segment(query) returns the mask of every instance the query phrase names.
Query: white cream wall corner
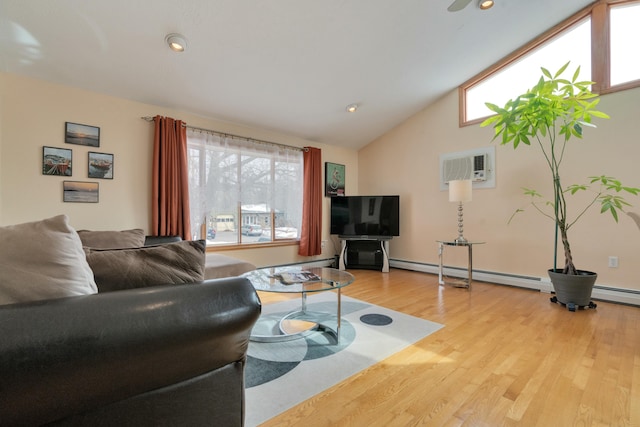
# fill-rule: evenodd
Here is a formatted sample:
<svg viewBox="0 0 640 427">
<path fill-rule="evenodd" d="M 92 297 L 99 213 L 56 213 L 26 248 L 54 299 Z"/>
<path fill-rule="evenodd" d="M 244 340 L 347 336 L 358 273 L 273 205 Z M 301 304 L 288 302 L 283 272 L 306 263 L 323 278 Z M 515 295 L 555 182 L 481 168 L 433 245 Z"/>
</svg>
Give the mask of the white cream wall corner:
<svg viewBox="0 0 640 427">
<path fill-rule="evenodd" d="M 457 128 L 457 115 L 449 117 L 449 113 L 457 104 L 457 97 L 452 95 L 439 100 L 435 105 L 420 112 L 392 131 L 362 149 L 359 157 L 360 185 L 364 193 L 389 194 L 401 194 L 401 236 L 393 239 L 390 245 L 391 258 L 420 262 L 437 263 L 437 240 L 457 237 L 457 205 L 448 202 L 448 193 L 439 190 L 439 154 L 478 148 L 489 144 L 479 144 L 477 140 L 452 131 Z M 474 223 L 484 221 L 482 217 L 474 215 L 475 210 L 490 193 L 484 190 L 474 192 L 474 200 L 465 206 L 465 236 L 474 228 L 479 230 L 471 233 L 474 239 L 485 239 L 483 231 Z"/>
<path fill-rule="evenodd" d="M 476 126 L 458 128 L 458 93 L 454 90 L 432 105 L 365 147 L 359 153 L 359 180 L 361 193 L 396 193 L 401 195 L 401 236 L 392 241 L 390 247 L 391 258 L 419 263 L 438 264 L 436 239 L 456 237 L 456 204 L 449 203 L 447 194 L 438 188 L 439 154 L 491 146 L 493 129 Z M 487 271 L 546 278 L 546 270 L 551 267 L 553 224 L 533 212 L 527 212 L 508 225 L 508 220 L 513 211 L 527 202 L 521 191 L 521 187 L 534 187 L 548 195 L 551 184 L 538 151 L 533 147 L 515 152 L 513 148 L 496 145 L 496 189 L 474 189 L 473 201 L 464 206 L 464 237 L 488 242 L 474 251 L 474 268 Z M 573 158 L 567 161 L 565 183 L 581 182 L 586 176 L 603 173 L 614 176 L 633 186 L 640 186 L 640 170 L 637 165 L 640 154 L 639 136 L 640 132 L 640 88 L 602 96 L 601 109 L 610 114 L 611 120 L 598 121 L 598 128 L 585 133 L 585 138 L 570 146 L 568 156 L 579 149 L 582 162 L 574 164 Z M 573 250 L 580 268 L 589 268 L 599 272 L 598 284 L 623 290 L 640 291 L 640 240 L 633 238 L 638 232 L 633 220 L 625 215 L 617 225 L 608 218 L 601 216 L 596 208 L 588 213 L 572 231 Z M 447 256 L 447 264 L 466 267 L 466 255 L 452 253 Z M 619 257 L 620 265 L 618 269 L 609 268 L 606 263 L 610 255 Z M 640 198 L 632 201 L 640 212 Z"/>
</svg>

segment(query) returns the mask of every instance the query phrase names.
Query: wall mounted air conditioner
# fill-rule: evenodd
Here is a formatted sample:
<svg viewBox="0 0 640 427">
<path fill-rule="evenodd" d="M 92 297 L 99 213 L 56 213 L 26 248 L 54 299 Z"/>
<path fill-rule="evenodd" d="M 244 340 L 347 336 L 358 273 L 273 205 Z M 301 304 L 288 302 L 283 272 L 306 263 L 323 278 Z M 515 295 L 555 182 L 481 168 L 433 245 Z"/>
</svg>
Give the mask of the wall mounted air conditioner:
<svg viewBox="0 0 640 427">
<path fill-rule="evenodd" d="M 445 191 L 448 187 L 448 182 L 452 180 L 458 180 L 471 179 L 475 188 L 495 188 L 495 147 L 487 147 L 485 148 L 453 153 L 444 154 L 440 156 L 440 189 Z"/>
</svg>

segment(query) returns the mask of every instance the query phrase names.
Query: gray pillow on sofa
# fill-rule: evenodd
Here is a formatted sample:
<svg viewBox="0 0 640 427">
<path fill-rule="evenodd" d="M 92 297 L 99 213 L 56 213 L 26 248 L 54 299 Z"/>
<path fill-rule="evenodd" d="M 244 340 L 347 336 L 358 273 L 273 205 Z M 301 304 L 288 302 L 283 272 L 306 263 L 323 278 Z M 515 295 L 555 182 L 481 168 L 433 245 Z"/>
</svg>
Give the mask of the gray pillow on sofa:
<svg viewBox="0 0 640 427">
<path fill-rule="evenodd" d="M 69 225 L 67 216 L 61 215 L 44 220 L 8 226 L 0 227 L 0 304 L 7 304 L 28 301 L 92 294 L 97 292 L 93 274 L 87 263 L 80 239 L 76 231 Z"/>
<path fill-rule="evenodd" d="M 132 229 L 130 230 L 116 231 L 106 230 L 108 231 L 79 230 L 78 233 L 82 242 L 83 246 L 91 248 L 102 249 L 138 248 L 144 246 L 145 238 L 144 230 L 140 229 Z"/>
<path fill-rule="evenodd" d="M 200 281 L 204 280 L 205 248 L 207 243 L 203 240 L 197 241 L 184 241 L 156 246 L 127 249 L 101 250 L 85 248 L 87 255 L 87 262 L 93 271 L 99 292 L 108 292 L 126 289 L 172 284 L 181 284 Z"/>
</svg>

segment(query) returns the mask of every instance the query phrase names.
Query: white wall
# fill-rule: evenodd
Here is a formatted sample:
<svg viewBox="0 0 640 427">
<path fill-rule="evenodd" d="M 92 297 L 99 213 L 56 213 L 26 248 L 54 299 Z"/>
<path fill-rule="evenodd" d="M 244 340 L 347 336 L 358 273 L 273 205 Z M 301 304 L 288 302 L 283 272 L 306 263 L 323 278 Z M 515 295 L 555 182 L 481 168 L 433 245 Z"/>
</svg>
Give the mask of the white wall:
<svg viewBox="0 0 640 427">
<path fill-rule="evenodd" d="M 474 126 L 459 128 L 458 123 L 458 93 L 454 90 L 437 102 L 362 149 L 359 154 L 359 184 L 361 193 L 401 194 L 401 236 L 390 243 L 391 258 L 413 262 L 438 264 L 436 239 L 454 239 L 457 235 L 457 205 L 448 202 L 448 193 L 439 190 L 439 154 L 486 147 L 492 145 L 493 129 Z M 521 187 L 534 187 L 544 194 L 551 194 L 551 183 L 540 152 L 534 147 L 519 147 L 516 152 L 511 146 L 496 146 L 497 179 L 496 188 L 474 190 L 473 201 L 464 205 L 464 236 L 471 240 L 487 241 L 474 250 L 474 268 L 494 272 L 546 277 L 546 270 L 552 267 L 553 223 L 530 210 L 521 215 L 508 225 L 509 218 L 515 209 L 526 205 L 527 199 L 522 195 Z M 640 88 L 603 96 L 599 109 L 610 114 L 611 119 L 597 121 L 598 129 L 586 129 L 584 139 L 571 141 L 565 162 L 564 184 L 583 182 L 587 176 L 606 174 L 620 179 L 629 186 L 640 187 L 640 145 L 638 141 L 640 130 Z M 570 233 L 576 267 L 599 272 L 598 284 L 640 291 L 640 232 L 630 217 L 623 215 L 617 225 L 609 217 L 601 216 L 598 208 L 590 211 Z M 454 250 L 448 255 L 447 264 L 466 266 L 466 257 Z M 608 256 L 619 256 L 619 269 L 607 268 Z M 640 212 L 640 198 L 634 198 L 632 210 Z"/>
<path fill-rule="evenodd" d="M 357 152 L 265 130 L 248 128 L 230 123 L 203 118 L 189 113 L 131 101 L 15 75 L 0 73 L 0 224 L 12 224 L 33 221 L 63 213 L 69 216 L 71 224 L 77 229 L 92 229 L 96 230 L 142 228 L 148 231 L 151 223 L 150 203 L 153 124 L 140 119 L 144 116 L 164 115 L 184 120 L 190 125 L 295 146 L 314 146 L 322 149 L 324 161 L 345 164 L 347 173 L 347 192 L 357 192 Z M 297 246 L 228 251 L 230 255 L 249 260 L 259 266 L 304 261 L 310 258 L 297 256 Z M 73 149 L 73 177 L 43 176 L 41 170 L 43 145 Z M 100 184 L 100 203 L 63 203 L 62 198 L 62 184 L 63 180 L 94 181 Z M 99 149 L 64 143 L 64 126 L 67 121 L 101 127 L 101 140 Z M 114 180 L 87 179 L 87 151 L 94 151 L 114 154 Z M 323 221 L 324 239 L 328 241 L 329 199 L 325 199 Z M 313 258 L 325 258 L 333 256 L 333 248 L 330 241 L 322 256 Z"/>
</svg>

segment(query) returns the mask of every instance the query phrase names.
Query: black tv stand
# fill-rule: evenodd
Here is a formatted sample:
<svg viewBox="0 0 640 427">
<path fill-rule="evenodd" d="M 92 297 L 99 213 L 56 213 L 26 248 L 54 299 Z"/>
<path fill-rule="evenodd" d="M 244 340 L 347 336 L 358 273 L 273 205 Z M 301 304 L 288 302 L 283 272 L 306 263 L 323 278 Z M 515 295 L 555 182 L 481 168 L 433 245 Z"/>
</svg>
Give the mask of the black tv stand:
<svg viewBox="0 0 640 427">
<path fill-rule="evenodd" d="M 339 259 L 339 270 L 345 270 L 349 268 L 360 269 L 368 269 L 379 270 L 383 272 L 389 272 L 388 245 L 392 237 L 384 236 L 344 236 L 340 235 L 339 237 L 342 241 L 342 246 Z"/>
</svg>

